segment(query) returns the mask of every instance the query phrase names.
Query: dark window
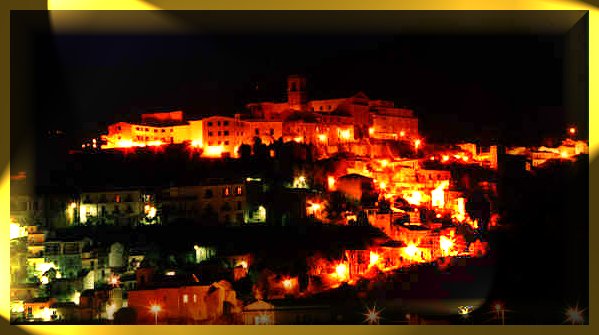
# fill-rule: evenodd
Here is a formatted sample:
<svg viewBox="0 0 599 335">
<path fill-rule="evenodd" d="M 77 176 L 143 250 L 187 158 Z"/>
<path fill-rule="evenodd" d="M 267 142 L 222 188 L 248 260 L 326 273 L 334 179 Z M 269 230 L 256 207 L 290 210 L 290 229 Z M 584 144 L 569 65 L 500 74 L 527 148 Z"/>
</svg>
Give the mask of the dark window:
<svg viewBox="0 0 599 335">
<path fill-rule="evenodd" d="M 212 122 L 207 122 L 207 124 L 210 128 L 213 124 Z"/>
<path fill-rule="evenodd" d="M 259 128 L 255 128 L 255 135 L 259 135 Z"/>
<path fill-rule="evenodd" d="M 237 210 L 241 210 L 242 208 L 242 203 L 241 201 L 237 201 Z"/>
<path fill-rule="evenodd" d="M 229 136 L 229 131 L 227 130 L 224 131 L 224 136 Z"/>
<path fill-rule="evenodd" d="M 117 126 L 117 128 L 120 132 L 121 129 L 121 126 Z"/>
<path fill-rule="evenodd" d="M 221 131 L 218 131 L 217 135 L 220 136 L 221 136 Z"/>
<path fill-rule="evenodd" d="M 212 198 L 213 196 L 213 191 L 210 189 L 208 189 L 205 191 L 204 198 Z"/>
<path fill-rule="evenodd" d="M 208 134 L 209 137 L 212 137 L 213 136 L 213 132 L 211 131 L 209 131 Z"/>
<path fill-rule="evenodd" d="M 223 124 L 224 126 L 228 126 L 229 125 L 229 121 L 224 121 Z"/>
<path fill-rule="evenodd" d="M 161 132 L 164 133 L 165 131 L 165 129 L 162 129 Z"/>
<path fill-rule="evenodd" d="M 154 129 L 154 133 L 157 133 L 159 131 L 156 129 Z"/>
<path fill-rule="evenodd" d="M 271 128 L 270 131 L 270 135 L 273 136 L 274 136 L 275 132 L 273 128 Z"/>
<path fill-rule="evenodd" d="M 221 122 L 219 121 L 217 121 L 217 126 L 220 126 L 221 124 Z"/>
<path fill-rule="evenodd" d="M 228 141 L 224 141 L 224 145 L 228 146 L 229 145 L 229 141 L 227 140 Z"/>
</svg>

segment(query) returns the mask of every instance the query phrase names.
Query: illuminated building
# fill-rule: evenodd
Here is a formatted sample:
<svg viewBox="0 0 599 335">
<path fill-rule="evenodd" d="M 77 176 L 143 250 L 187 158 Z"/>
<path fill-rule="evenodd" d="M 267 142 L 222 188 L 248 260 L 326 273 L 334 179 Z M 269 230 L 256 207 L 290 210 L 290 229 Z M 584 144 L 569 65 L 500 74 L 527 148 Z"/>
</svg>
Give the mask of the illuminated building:
<svg viewBox="0 0 599 335">
<path fill-rule="evenodd" d="M 48 263 L 55 263 L 63 278 L 76 278 L 82 268 L 82 261 L 84 250 L 91 245 L 91 240 L 87 238 L 79 240 L 73 240 L 58 238 L 51 239 L 48 239 L 45 243 L 44 257 Z"/>
<path fill-rule="evenodd" d="M 31 320 L 35 320 L 47 322 L 51 321 L 56 319 L 56 314 L 54 309 L 51 309 L 51 306 L 56 302 L 56 298 L 49 298 L 37 298 L 26 300 L 24 302 L 24 315 L 26 319 Z"/>
<path fill-rule="evenodd" d="M 390 138 L 397 139 L 402 131 L 406 138 L 418 138 L 418 121 L 411 110 L 394 107 L 393 101 L 372 100 L 361 91 L 351 97 L 319 100 L 309 100 L 306 91 L 307 81 L 304 76 L 292 75 L 287 78 L 287 102 L 265 102 L 251 103 L 246 105 L 253 118 L 269 120 L 286 120 L 291 115 L 297 112 L 311 112 L 320 116 L 322 124 L 336 123 L 340 122 L 352 124 L 355 128 L 356 138 L 360 138 L 369 136 L 376 138 Z M 343 120 L 334 120 L 338 118 L 343 118 Z"/>
<path fill-rule="evenodd" d="M 97 224 L 128 225 L 160 223 L 160 219 L 157 215 L 152 216 L 156 209 L 156 200 L 154 195 L 140 189 L 132 188 L 129 189 L 93 191 L 88 191 L 80 193 L 80 200 L 78 206 L 80 224 L 91 225 Z"/>
<path fill-rule="evenodd" d="M 243 324 L 248 325 L 273 325 L 310 324 L 325 324 L 332 321 L 330 310 L 331 306 L 313 299 L 276 299 L 267 301 L 259 300 L 247 305 L 243 309 Z"/>
<path fill-rule="evenodd" d="M 202 185 L 171 187 L 163 190 L 161 201 L 162 204 L 168 214 L 168 221 L 179 219 L 195 220 L 199 218 L 204 222 L 209 224 L 218 222 L 233 225 L 238 225 L 243 224 L 246 210 L 246 195 L 245 184 L 241 182 L 227 182 L 223 180 L 216 179 L 212 180 L 208 180 Z"/>
<path fill-rule="evenodd" d="M 371 196 L 375 191 L 374 183 L 372 179 L 358 174 L 350 174 L 337 178 L 336 183 L 336 190 L 340 192 L 353 201 L 359 202 L 363 200 L 365 196 Z"/>
<path fill-rule="evenodd" d="M 159 287 L 128 291 L 128 307 L 133 308 L 137 313 L 137 324 L 154 324 L 155 316 L 150 309 L 152 305 L 161 307 L 158 316 L 158 324 L 179 323 L 183 320 L 191 323 L 208 323 L 216 321 L 221 318 L 240 312 L 237 303 L 236 293 L 227 282 L 222 281 L 210 284 L 192 283 L 166 287 Z"/>
</svg>

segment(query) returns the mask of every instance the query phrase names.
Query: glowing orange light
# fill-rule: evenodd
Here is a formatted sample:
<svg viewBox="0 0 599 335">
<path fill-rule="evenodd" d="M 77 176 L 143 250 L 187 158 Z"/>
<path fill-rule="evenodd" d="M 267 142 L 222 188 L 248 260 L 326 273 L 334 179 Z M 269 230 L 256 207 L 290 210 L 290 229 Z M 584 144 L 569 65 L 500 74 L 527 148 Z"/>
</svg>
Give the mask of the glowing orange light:
<svg viewBox="0 0 599 335">
<path fill-rule="evenodd" d="M 411 242 L 404 248 L 403 252 L 407 259 L 414 261 L 420 260 L 420 258 L 418 254 L 420 250 L 420 249 L 415 242 Z"/>
<path fill-rule="evenodd" d="M 443 181 L 440 185 L 431 192 L 432 202 L 432 206 L 441 208 L 444 207 L 445 202 L 444 195 L 444 189 L 449 185 L 449 181 Z"/>
<path fill-rule="evenodd" d="M 421 141 L 422 140 L 419 139 L 415 140 L 414 145 L 416 150 L 420 147 L 421 143 Z"/>
<path fill-rule="evenodd" d="M 283 282 L 283 287 L 287 290 L 289 291 L 290 290 L 293 288 L 293 283 L 291 279 L 285 279 Z"/>
<path fill-rule="evenodd" d="M 403 131 L 400 131 L 400 135 L 399 133 L 400 137 L 404 137 L 405 135 L 405 131 L 401 130 Z"/>
<path fill-rule="evenodd" d="M 111 277 L 109 279 L 109 284 L 115 287 L 118 287 L 120 284 L 120 277 L 116 275 L 111 275 Z"/>
<path fill-rule="evenodd" d="M 369 135 L 373 135 L 374 133 L 374 127 L 371 127 L 368 129 Z"/>
<path fill-rule="evenodd" d="M 452 249 L 455 243 L 454 239 L 446 236 L 441 235 L 439 243 L 442 253 L 443 256 L 448 256 L 452 254 Z"/>
<path fill-rule="evenodd" d="M 224 150 L 225 149 L 221 146 L 206 146 L 204 149 L 203 155 L 207 157 L 221 157 Z"/>
<path fill-rule="evenodd" d="M 430 158 L 431 161 L 434 161 L 435 159 L 434 155 L 433 157 L 432 155 Z"/>
<path fill-rule="evenodd" d="M 562 152 L 561 152 L 560 156 L 563 158 L 568 158 L 568 153 L 564 151 Z"/>
<path fill-rule="evenodd" d="M 328 188 L 331 192 L 332 191 L 335 189 L 335 178 L 332 176 L 328 176 L 327 178 L 327 182 Z"/>
<path fill-rule="evenodd" d="M 326 142 L 327 140 L 327 135 L 325 134 L 320 134 L 319 133 L 318 138 L 321 142 Z"/>
<path fill-rule="evenodd" d="M 569 129 L 569 133 L 571 134 L 575 134 L 576 132 L 576 128 L 572 127 L 570 128 Z"/>
<path fill-rule="evenodd" d="M 409 196 L 405 197 L 406 201 L 412 205 L 420 206 L 421 202 L 423 198 L 422 193 L 419 191 L 415 191 Z"/>
<path fill-rule="evenodd" d="M 192 147 L 196 147 L 197 148 L 202 147 L 202 141 L 200 140 L 192 140 L 191 145 Z"/>
<path fill-rule="evenodd" d="M 335 268 L 335 273 L 339 281 L 345 281 L 347 280 L 349 276 L 349 272 L 348 267 L 343 263 L 339 263 Z"/>
<path fill-rule="evenodd" d="M 443 162 L 447 162 L 449 160 L 449 156 L 447 155 L 443 155 L 442 158 Z"/>
<path fill-rule="evenodd" d="M 347 130 L 340 130 L 339 133 L 340 138 L 344 140 L 350 140 L 351 136 L 351 134 L 350 130 L 346 129 Z"/>
<path fill-rule="evenodd" d="M 385 182 L 380 182 L 380 183 L 379 185 L 381 190 L 382 190 L 386 189 L 386 185 L 387 186 Z"/>
<path fill-rule="evenodd" d="M 462 157 L 463 161 L 467 162 L 469 159 L 469 157 L 468 156 L 464 156 Z"/>
<path fill-rule="evenodd" d="M 389 160 L 385 159 L 384 159 L 380 161 L 380 163 L 383 168 L 387 167 L 388 163 L 389 165 Z"/>
<path fill-rule="evenodd" d="M 294 138 L 293 140 L 298 143 L 302 143 L 303 139 L 302 137 L 294 137 Z"/>
<path fill-rule="evenodd" d="M 370 257 L 369 267 L 375 266 L 378 262 L 380 258 L 380 257 L 377 253 L 370 251 Z"/>
</svg>

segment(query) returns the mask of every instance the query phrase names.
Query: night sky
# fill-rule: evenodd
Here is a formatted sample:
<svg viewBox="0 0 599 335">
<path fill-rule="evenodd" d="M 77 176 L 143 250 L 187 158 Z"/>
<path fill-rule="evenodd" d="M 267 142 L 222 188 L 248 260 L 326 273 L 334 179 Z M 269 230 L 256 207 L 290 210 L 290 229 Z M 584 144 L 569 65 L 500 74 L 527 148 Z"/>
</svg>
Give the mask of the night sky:
<svg viewBox="0 0 599 335">
<path fill-rule="evenodd" d="M 363 90 L 370 98 L 392 100 L 398 105 L 414 109 L 421 121 L 421 133 L 430 141 L 473 139 L 528 143 L 552 135 L 561 135 L 565 125 L 573 121 L 564 119 L 562 92 L 563 62 L 563 41 L 560 37 L 460 36 L 326 35 L 286 35 L 262 34 L 238 36 L 227 35 L 165 36 L 56 36 L 49 40 L 40 39 L 38 56 L 35 60 L 36 100 L 45 112 L 39 117 L 40 125 L 56 127 L 76 136 L 86 136 L 105 129 L 106 124 L 121 120 L 135 120 L 138 113 L 154 108 L 181 108 L 190 116 L 217 114 L 231 115 L 242 110 L 245 103 L 256 101 L 285 101 L 285 76 L 296 73 L 308 75 L 310 98 L 329 98 L 346 97 Z M 47 121 L 44 116 L 51 110 L 53 117 Z"/>
</svg>

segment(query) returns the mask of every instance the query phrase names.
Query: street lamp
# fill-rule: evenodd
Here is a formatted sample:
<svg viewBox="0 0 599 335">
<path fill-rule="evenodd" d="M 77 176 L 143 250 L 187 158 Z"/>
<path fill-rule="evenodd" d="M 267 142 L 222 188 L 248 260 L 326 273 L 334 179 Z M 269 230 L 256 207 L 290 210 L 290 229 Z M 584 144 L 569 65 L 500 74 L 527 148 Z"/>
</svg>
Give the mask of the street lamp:
<svg viewBox="0 0 599 335">
<path fill-rule="evenodd" d="M 505 325 L 505 317 L 504 319 L 505 311 L 504 306 L 500 303 L 496 303 L 494 307 L 495 307 L 495 311 L 497 312 L 497 317 L 499 318 L 500 313 L 501 315 L 502 325 Z"/>
<path fill-rule="evenodd" d="M 566 317 L 568 318 L 565 320 L 571 322 L 572 325 L 577 324 L 583 325 L 584 323 L 584 318 L 583 314 L 584 310 L 579 310 L 577 306 L 573 308 L 571 307 L 566 310 Z"/>
<path fill-rule="evenodd" d="M 158 315 L 158 314 L 161 310 L 161 307 L 158 305 L 152 305 L 150 309 L 154 314 L 155 318 L 155 325 L 157 325 Z"/>
</svg>

